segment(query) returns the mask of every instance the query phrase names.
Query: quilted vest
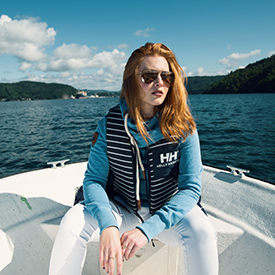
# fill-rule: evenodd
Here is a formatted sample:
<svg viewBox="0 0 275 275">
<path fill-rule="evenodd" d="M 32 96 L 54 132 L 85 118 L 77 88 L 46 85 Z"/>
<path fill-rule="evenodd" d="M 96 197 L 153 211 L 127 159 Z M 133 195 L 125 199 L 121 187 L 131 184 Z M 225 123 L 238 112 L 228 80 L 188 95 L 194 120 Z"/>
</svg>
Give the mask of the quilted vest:
<svg viewBox="0 0 275 275">
<path fill-rule="evenodd" d="M 136 214 L 138 210 L 136 194 L 136 183 L 138 174 L 136 157 L 137 149 L 131 144 L 130 139 L 125 130 L 124 125 L 124 120 L 119 105 L 109 110 L 107 117 L 107 153 L 109 161 L 111 178 L 111 189 L 110 186 L 110 176 L 107 191 L 109 196 L 119 195 L 127 202 Z M 169 141 L 164 138 L 149 146 L 147 150 L 147 164 L 146 169 L 148 188 L 147 193 L 149 204 L 150 213 L 153 214 L 167 202 L 178 190 L 179 156 L 179 143 Z"/>
</svg>

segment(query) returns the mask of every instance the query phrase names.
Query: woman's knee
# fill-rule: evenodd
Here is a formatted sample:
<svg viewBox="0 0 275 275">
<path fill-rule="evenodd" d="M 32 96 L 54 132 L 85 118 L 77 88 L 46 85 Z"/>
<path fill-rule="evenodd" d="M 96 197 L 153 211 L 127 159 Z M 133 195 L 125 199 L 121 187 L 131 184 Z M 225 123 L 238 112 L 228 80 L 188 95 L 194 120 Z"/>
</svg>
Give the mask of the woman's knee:
<svg viewBox="0 0 275 275">
<path fill-rule="evenodd" d="M 209 219 L 206 215 L 200 208 L 196 206 L 186 216 L 183 222 L 185 226 L 185 233 L 191 237 L 193 237 L 197 239 L 198 240 L 216 239 L 216 233 Z"/>
<path fill-rule="evenodd" d="M 200 219 L 199 217 L 196 222 L 191 223 L 190 229 L 191 233 L 190 234 L 198 240 L 206 241 L 209 240 L 213 240 L 215 241 L 217 239 L 215 230 L 214 229 L 211 222 L 204 212 Z"/>
<path fill-rule="evenodd" d="M 216 240 L 216 233 L 209 219 L 207 217 L 207 221 L 198 225 L 194 228 L 194 231 L 195 237 L 204 241 L 211 240 Z"/>
<path fill-rule="evenodd" d="M 82 207 L 79 205 L 75 205 L 66 212 L 61 221 L 60 226 L 68 228 L 73 228 L 77 226 L 82 226 L 80 225 L 84 223 L 83 207 Z"/>
<path fill-rule="evenodd" d="M 78 204 L 71 208 L 64 216 L 61 221 L 60 226 L 60 230 L 64 233 L 85 239 L 87 241 L 89 240 L 92 234 L 96 229 L 94 225 L 94 220 L 92 217 L 85 208 L 85 206 Z"/>
</svg>

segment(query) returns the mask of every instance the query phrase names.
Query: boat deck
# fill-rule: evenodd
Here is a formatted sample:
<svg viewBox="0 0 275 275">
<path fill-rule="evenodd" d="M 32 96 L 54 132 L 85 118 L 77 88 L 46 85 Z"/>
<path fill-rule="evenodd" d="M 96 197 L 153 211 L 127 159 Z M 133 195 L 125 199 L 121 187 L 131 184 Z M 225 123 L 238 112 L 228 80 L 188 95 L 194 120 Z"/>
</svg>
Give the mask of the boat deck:
<svg viewBox="0 0 275 275">
<path fill-rule="evenodd" d="M 78 163 L 52 169 L 45 169 L 21 174 L 5 178 L 0 180 L 0 269 L 1 274 L 5 275 L 18 274 L 47 274 L 51 250 L 61 218 L 73 204 L 74 200 L 75 189 L 81 185 L 86 167 L 86 163 Z M 202 202 L 218 234 L 218 243 L 220 266 L 220 275 L 264 274 L 268 275 L 275 274 L 275 223 L 274 204 L 275 186 L 247 177 L 234 176 L 228 172 L 205 166 L 203 177 L 203 183 Z M 184 274 L 183 251 L 162 244 L 156 241 L 156 249 L 149 244 L 145 246 L 146 253 L 140 257 L 136 257 L 125 263 L 123 273 L 128 275 L 147 274 L 167 274 L 180 275 Z M 98 259 L 98 243 L 89 243 L 83 274 L 106 274 L 99 268 Z"/>
</svg>

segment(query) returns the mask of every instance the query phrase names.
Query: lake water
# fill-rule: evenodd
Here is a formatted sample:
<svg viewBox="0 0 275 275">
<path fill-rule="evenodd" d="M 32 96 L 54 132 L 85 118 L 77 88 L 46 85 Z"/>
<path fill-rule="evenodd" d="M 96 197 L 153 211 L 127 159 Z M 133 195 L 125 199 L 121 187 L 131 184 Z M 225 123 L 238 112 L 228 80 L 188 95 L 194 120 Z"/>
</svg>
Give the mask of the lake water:
<svg viewBox="0 0 275 275">
<path fill-rule="evenodd" d="M 118 102 L 119 98 L 99 98 L 80 100 L 56 100 L 13 102 L 0 102 L 0 177 L 48 167 L 47 162 L 69 158 L 71 163 L 87 161 L 90 148 L 92 135 L 100 118 L 113 106 Z M 203 162 L 205 164 L 224 169 L 229 165 L 250 170 L 251 176 L 275 183 L 275 94 L 243 94 L 239 95 L 191 95 L 189 99 L 192 112 L 196 120 L 200 137 Z"/>
</svg>

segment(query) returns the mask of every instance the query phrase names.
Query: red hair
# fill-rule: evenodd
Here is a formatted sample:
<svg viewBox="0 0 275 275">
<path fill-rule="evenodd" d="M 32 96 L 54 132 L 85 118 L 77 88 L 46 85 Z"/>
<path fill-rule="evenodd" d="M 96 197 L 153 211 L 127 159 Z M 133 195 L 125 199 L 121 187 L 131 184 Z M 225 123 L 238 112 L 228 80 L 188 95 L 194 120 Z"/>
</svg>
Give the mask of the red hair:
<svg viewBox="0 0 275 275">
<path fill-rule="evenodd" d="M 165 100 L 161 105 L 155 107 L 155 112 L 160 112 L 160 128 L 163 135 L 167 140 L 176 141 L 180 139 L 185 140 L 187 136 L 195 131 L 196 126 L 187 103 L 188 94 L 184 84 L 185 84 L 186 77 L 184 72 L 178 63 L 173 52 L 166 46 L 160 43 L 146 43 L 145 45 L 134 51 L 128 60 L 124 71 L 122 89 L 120 97 L 125 99 L 129 108 L 129 114 L 136 124 L 139 132 L 146 141 L 150 137 L 143 124 L 144 120 L 141 113 L 141 108 L 140 89 L 138 81 L 138 74 L 139 66 L 146 56 L 160 56 L 165 58 L 169 65 L 170 70 L 174 73 L 175 79 L 173 83 L 170 87 Z"/>
</svg>

